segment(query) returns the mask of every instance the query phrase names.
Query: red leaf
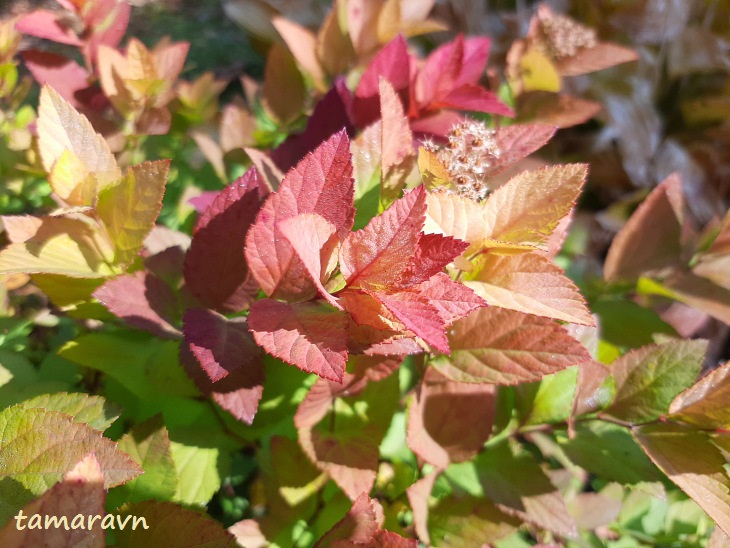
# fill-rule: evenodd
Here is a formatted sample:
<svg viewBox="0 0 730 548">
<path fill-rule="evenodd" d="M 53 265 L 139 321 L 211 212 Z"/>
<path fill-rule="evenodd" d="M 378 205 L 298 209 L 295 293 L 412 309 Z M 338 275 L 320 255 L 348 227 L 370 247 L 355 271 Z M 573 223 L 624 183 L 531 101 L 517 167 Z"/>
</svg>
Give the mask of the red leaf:
<svg viewBox="0 0 730 548">
<path fill-rule="evenodd" d="M 464 84 L 458 81 L 461 74 L 464 55 L 464 42 L 461 33 L 455 40 L 439 47 L 428 56 L 416 79 L 414 92 L 419 109 L 426 110 L 433 102 L 441 99 L 446 96 L 457 87 Z M 468 73 L 473 73 L 473 65 Z"/>
<path fill-rule="evenodd" d="M 200 308 L 194 308 L 186 311 L 183 320 L 183 329 L 186 343 L 212 381 L 216 382 L 225 377 L 240 367 L 248 367 L 260 361 L 261 353 L 247 329 L 245 318 L 237 318 L 229 320 L 214 311 Z"/>
<path fill-rule="evenodd" d="M 346 329 L 348 316 L 321 301 L 290 304 L 263 298 L 252 305 L 248 318 L 249 326 L 257 343 L 270 354 L 307 372 L 315 373 L 321 377 L 339 382 L 342 380 L 348 355 L 347 350 L 348 335 Z"/>
<path fill-rule="evenodd" d="M 382 153 L 381 164 L 381 202 L 384 198 L 386 204 L 398 197 L 415 162 L 415 152 L 413 144 L 413 136 L 402 104 L 391 84 L 381 76 L 379 84 L 380 104 L 382 122 L 381 137 L 381 149 Z"/>
<path fill-rule="evenodd" d="M 180 336 L 180 332 L 174 325 L 180 314 L 177 296 L 167 284 L 151 272 L 138 271 L 132 274 L 119 276 L 110 280 L 94 291 L 93 295 L 115 315 L 135 327 L 143 329 L 163 338 L 176 338 Z"/>
<path fill-rule="evenodd" d="M 312 297 L 316 292 L 316 287 L 306 274 L 306 270 L 293 248 L 283 235 L 278 225 L 281 221 L 306 213 L 316 213 L 336 227 L 338 236 L 342 237 L 351 229 L 354 219 L 352 165 L 347 134 L 341 130 L 305 158 L 286 175 L 278 191 L 268 197 L 246 239 L 246 257 L 250 269 L 264 291 L 273 298 L 300 300 Z"/>
<path fill-rule="evenodd" d="M 317 288 L 321 296 L 338 309 L 342 310 L 342 305 L 322 286 L 336 265 L 330 263 L 332 258 L 336 259 L 336 249 L 339 242 L 335 236 L 336 227 L 320 216 L 315 214 L 304 214 L 279 222 L 278 227 L 292 247 L 303 264 L 307 272 Z"/>
<path fill-rule="evenodd" d="M 413 288 L 421 296 L 427 300 L 430 305 L 434 307 L 445 325 L 449 326 L 455 321 L 466 316 L 474 310 L 487 305 L 486 301 L 474 293 L 471 289 L 460 283 L 454 282 L 446 273 L 438 273 L 437 275 Z"/>
<path fill-rule="evenodd" d="M 224 189 L 215 199 L 198 221 L 190 247 L 185 257 L 184 274 L 187 286 L 204 306 L 228 312 L 236 312 L 246 309 L 255 297 L 257 290 L 256 284 L 251 278 L 244 251 L 246 237 L 259 209 L 259 178 L 256 170 L 249 170 L 246 174 Z"/>
<path fill-rule="evenodd" d="M 461 86 L 451 91 L 443 97 L 433 101 L 430 106 L 432 108 L 449 108 L 457 110 L 463 110 L 474 111 L 497 114 L 510 117 L 515 117 L 514 111 L 502 102 L 495 93 L 475 84 L 470 84 Z"/>
<path fill-rule="evenodd" d="M 80 103 L 80 97 L 77 93 L 91 89 L 87 80 L 88 74 L 86 70 L 73 60 L 54 53 L 35 50 L 28 50 L 21 53 L 24 63 L 40 86 L 47 84 L 54 88 L 61 96 L 77 108 Z"/>
<path fill-rule="evenodd" d="M 281 170 L 285 171 L 296 165 L 307 153 L 312 151 L 335 133 L 344 129 L 350 136 L 355 132 L 350 120 L 348 109 L 351 93 L 341 79 L 336 81 L 331 90 L 317 103 L 308 121 L 305 131 L 300 135 L 293 135 L 286 139 L 282 145 L 272 152 L 271 157 Z"/>
<path fill-rule="evenodd" d="M 428 368 L 417 396 L 413 403 L 409 406 L 407 438 L 409 447 L 421 458 L 440 469 L 444 469 L 451 463 L 463 462 L 471 459 L 477 454 L 491 434 L 495 410 L 496 393 L 495 386 L 491 384 L 471 384 L 455 382 L 446 378 L 433 368 Z"/>
<path fill-rule="evenodd" d="M 436 479 L 438 475 L 438 471 L 433 471 L 428 474 L 411 485 L 406 491 L 407 497 L 413 512 L 413 516 L 414 526 L 419 539 L 430 546 L 430 539 L 427 525 L 428 521 L 429 503 L 429 499 Z"/>
<path fill-rule="evenodd" d="M 395 284 L 408 265 L 417 248 L 421 230 L 425 221 L 425 189 L 419 187 L 394 203 L 383 214 L 373 218 L 365 228 L 347 235 L 340 249 L 340 269 L 350 287 L 378 288 Z"/>
<path fill-rule="evenodd" d="M 466 318 L 455 323 L 450 332 L 449 340 L 452 351 L 451 356 L 438 357 L 433 363 L 438 370 L 449 378 L 461 382 L 505 384 L 510 385 L 538 380 L 547 375 L 589 360 L 590 356 L 583 346 L 567 333 L 565 329 L 550 320 L 494 307 L 485 307 L 476 311 Z"/>
<path fill-rule="evenodd" d="M 399 35 L 379 51 L 372 60 L 363 74 L 356 90 L 352 106 L 351 113 L 354 122 L 357 127 L 365 127 L 380 117 L 380 102 L 379 81 L 381 77 L 387 80 L 391 84 L 403 103 L 408 109 L 408 90 L 410 83 L 410 59 L 407 49 L 407 45 L 403 36 Z"/>
<path fill-rule="evenodd" d="M 218 382 L 213 383 L 205 372 L 187 344 L 183 344 L 180 348 L 180 362 L 201 392 L 205 395 L 210 395 L 218 405 L 229 412 L 238 419 L 248 424 L 253 423 L 263 391 L 264 373 L 263 363 L 259 360 L 250 362 L 246 367 L 239 367 Z"/>
<path fill-rule="evenodd" d="M 449 353 L 448 339 L 445 334 L 445 325 L 439 316 L 438 311 L 416 292 L 408 291 L 403 291 L 396 293 L 369 292 L 370 294 L 380 301 L 387 309 L 411 331 L 440 352 Z"/>
<path fill-rule="evenodd" d="M 55 42 L 80 47 L 83 43 L 70 28 L 57 18 L 54 12 L 43 10 L 38 10 L 24 16 L 16 23 L 15 28 L 19 31 L 25 34 L 54 41 Z"/>
<path fill-rule="evenodd" d="M 450 237 L 445 237 L 439 234 L 423 234 L 418 241 L 418 245 L 408 267 L 403 273 L 400 284 L 405 287 L 425 281 L 443 271 L 444 267 L 469 247 L 469 243 Z"/>
</svg>

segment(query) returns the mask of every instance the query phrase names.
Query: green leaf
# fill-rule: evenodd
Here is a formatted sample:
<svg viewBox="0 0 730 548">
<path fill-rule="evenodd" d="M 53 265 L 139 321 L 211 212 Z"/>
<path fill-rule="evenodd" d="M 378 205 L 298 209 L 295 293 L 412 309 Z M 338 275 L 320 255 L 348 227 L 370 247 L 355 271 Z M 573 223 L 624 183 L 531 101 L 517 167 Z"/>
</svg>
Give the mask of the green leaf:
<svg viewBox="0 0 730 548">
<path fill-rule="evenodd" d="M 204 505 L 208 503 L 216 491 L 220 488 L 222 478 L 225 474 L 225 470 L 223 470 L 224 456 L 219 448 L 206 446 L 203 441 L 185 440 L 185 443 L 170 441 L 171 452 L 177 476 L 177 488 L 171 500 L 189 505 Z"/>
<path fill-rule="evenodd" d="M 82 459 L 92 452 L 101 465 L 105 488 L 121 484 L 139 475 L 141 469 L 109 439 L 103 438 L 100 432 L 82 423 L 74 422 L 72 417 L 56 411 L 47 411 L 43 409 L 26 409 L 21 405 L 15 405 L 0 412 L 0 461 L 3 465 L 0 471 L 0 523 L 4 522 L 7 518 L 35 496 L 40 495 L 56 483 Z"/>
<path fill-rule="evenodd" d="M 556 439 L 570 459 L 579 466 L 603 479 L 627 485 L 634 485 L 649 481 L 660 481 L 663 476 L 636 444 L 628 430 L 619 426 L 601 421 L 578 422 L 574 427 L 575 436 L 570 440 L 564 432 L 557 432 Z"/>
<path fill-rule="evenodd" d="M 131 167 L 120 181 L 101 190 L 98 197 L 97 214 L 104 224 L 115 249 L 115 263 L 123 265 L 132 261 L 138 254 L 145 238 L 152 228 L 161 210 L 164 191 L 170 164 L 169 159 L 155 162 L 146 162 L 140 165 Z"/>
<path fill-rule="evenodd" d="M 486 495 L 503 511 L 543 528 L 565 536 L 572 536 L 576 534 L 576 527 L 567 510 L 565 500 L 530 453 L 511 440 L 504 440 L 488 448 L 474 459 L 480 483 Z"/>
<path fill-rule="evenodd" d="M 727 459 L 710 437 L 708 433 L 684 426 L 671 424 L 655 424 L 638 427 L 633 430 L 634 436 L 645 451 L 658 467 L 708 514 L 726 534 L 730 534 L 730 478 L 726 469 Z M 718 435 L 724 450 L 730 448 L 727 434 Z"/>
<path fill-rule="evenodd" d="M 150 499 L 156 499 L 162 501 L 169 500 L 175 495 L 177 487 L 177 477 L 171 451 L 171 446 L 167 431 L 159 415 L 143 423 L 136 425 L 119 440 L 119 449 L 125 452 L 143 468 L 144 474 L 123 485 L 111 490 L 108 495 L 108 503 L 110 508 L 118 507 L 122 502 L 134 503 Z"/>
<path fill-rule="evenodd" d="M 528 425 L 561 422 L 566 420 L 570 416 L 578 375 L 578 367 L 574 366 L 557 373 L 545 376 L 536 386 L 536 391 L 522 424 Z M 518 396 L 525 385 L 521 385 L 516 388 Z"/>
<path fill-rule="evenodd" d="M 440 500 L 436 507 L 432 508 L 429 513 L 428 525 L 429 533 L 433 545 L 443 547 L 482 546 L 485 543 L 492 543 L 514 532 L 519 525 L 519 520 L 504 513 L 496 506 L 488 500 L 467 496 L 460 498 L 448 498 Z"/>
<path fill-rule="evenodd" d="M 72 416 L 76 422 L 84 423 L 100 431 L 106 430 L 121 414 L 121 408 L 113 402 L 108 402 L 103 397 L 79 393 L 72 393 L 60 392 L 53 394 L 43 394 L 22 402 L 27 409 L 40 408 L 50 411 L 58 411 Z"/>
<path fill-rule="evenodd" d="M 81 336 L 63 346 L 57 353 L 62 357 L 80 365 L 102 372 L 115 379 L 141 399 L 151 401 L 163 395 L 195 397 L 200 393 L 178 363 L 179 342 L 154 339 L 143 333 L 121 331 L 113 333 L 95 333 Z"/>
<path fill-rule="evenodd" d="M 614 362 L 611 369 L 616 382 L 616 394 L 613 404 L 608 408 L 607 413 L 622 420 L 637 423 L 652 421 L 667 413 L 670 405 L 674 397 L 693 383 L 699 374 L 708 343 L 701 340 L 686 341 L 676 340 L 660 345 L 647 346 L 630 352 Z"/>
<path fill-rule="evenodd" d="M 600 317 L 600 326 L 601 338 L 620 347 L 635 348 L 656 342 L 654 338 L 654 334 L 664 334 L 674 337 L 678 336 L 675 330 L 661 319 L 658 314 L 629 300 L 599 300 L 591 305 L 591 311 Z"/>
<path fill-rule="evenodd" d="M 217 522 L 205 514 L 183 508 L 175 504 L 162 502 L 147 501 L 142 503 L 126 506 L 119 514 L 124 524 L 126 516 L 130 518 L 123 530 L 119 525 L 115 531 L 116 545 L 120 548 L 131 548 L 163 546 L 192 546 L 210 548 L 222 548 L 235 546 L 235 540 L 232 534 L 227 531 Z M 144 519 L 144 526 L 140 520 L 133 529 L 135 518 Z"/>
</svg>

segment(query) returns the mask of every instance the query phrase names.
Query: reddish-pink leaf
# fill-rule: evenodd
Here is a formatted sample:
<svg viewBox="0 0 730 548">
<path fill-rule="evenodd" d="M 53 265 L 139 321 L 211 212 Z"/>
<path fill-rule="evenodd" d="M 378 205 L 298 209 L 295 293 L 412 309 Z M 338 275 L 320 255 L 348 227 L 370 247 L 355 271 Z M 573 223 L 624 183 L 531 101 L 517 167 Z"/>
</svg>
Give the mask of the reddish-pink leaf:
<svg viewBox="0 0 730 548">
<path fill-rule="evenodd" d="M 174 325 L 179 319 L 180 312 L 178 298 L 167 283 L 163 281 L 151 272 L 138 271 L 132 274 L 122 275 L 110 280 L 94 291 L 93 295 L 115 315 L 137 328 L 143 329 L 163 338 L 176 338 L 180 336 L 180 332 Z"/>
<path fill-rule="evenodd" d="M 180 362 L 201 392 L 205 395 L 210 395 L 216 403 L 229 412 L 239 420 L 249 424 L 253 423 L 263 391 L 264 370 L 262 361 L 252 361 L 245 367 L 239 367 L 219 381 L 213 383 L 187 344 L 182 344 L 180 348 Z"/>
<path fill-rule="evenodd" d="M 16 24 L 16 29 L 21 32 L 29 35 L 50 40 L 59 43 L 80 47 L 83 43 L 69 26 L 65 25 L 63 21 L 58 19 L 54 12 L 43 10 L 37 10 L 22 17 Z"/>
<path fill-rule="evenodd" d="M 466 316 L 474 310 L 487 305 L 486 301 L 474 293 L 471 289 L 460 283 L 454 282 L 446 273 L 439 273 L 413 288 L 421 297 L 425 298 L 430 305 L 434 307 L 445 325 L 449 326 L 455 321 Z"/>
<path fill-rule="evenodd" d="M 497 114 L 510 117 L 515 117 L 514 111 L 502 102 L 495 93 L 475 84 L 468 84 L 459 87 L 451 91 L 443 97 L 435 100 L 431 104 L 431 108 L 448 108 L 458 110 L 465 110 Z"/>
<path fill-rule="evenodd" d="M 604 266 L 604 275 L 607 280 L 634 280 L 644 273 L 656 269 L 663 268 L 677 260 L 681 253 L 681 237 L 684 220 L 684 200 L 680 177 L 673 173 L 651 192 L 615 237 L 607 256 Z"/>
<path fill-rule="evenodd" d="M 494 176 L 520 160 L 528 156 L 542 147 L 553 137 L 557 128 L 553 126 L 537 124 L 516 124 L 495 130 L 495 139 L 500 155 L 487 170 L 485 176 Z"/>
<path fill-rule="evenodd" d="M 263 298 L 252 305 L 248 318 L 249 326 L 257 343 L 270 354 L 307 372 L 315 373 L 321 377 L 339 382 L 342 380 L 348 355 L 347 348 L 348 339 L 346 314 L 321 301 L 290 304 Z"/>
<path fill-rule="evenodd" d="M 259 209 L 259 193 L 258 186 L 259 178 L 255 170 L 249 170 L 245 175 L 227 187 L 219 194 L 201 217 L 196 227 L 190 248 L 185 258 L 184 273 L 186 282 L 191 291 L 205 306 L 228 312 L 236 312 L 247 308 L 257 292 L 256 284 L 251 279 L 244 252 L 246 237 Z"/>
<path fill-rule="evenodd" d="M 21 55 L 26 66 L 40 86 L 47 84 L 54 88 L 61 96 L 77 108 L 80 104 L 81 97 L 86 98 L 81 92 L 90 90 L 87 71 L 74 61 L 55 53 L 35 50 L 25 50 Z"/>
<path fill-rule="evenodd" d="M 445 326 L 435 307 L 430 304 L 416 292 L 406 290 L 395 293 L 386 293 L 373 291 L 369 293 L 380 301 L 387 309 L 411 331 L 437 350 L 444 353 L 449 353 L 448 340 L 445 333 Z"/>
<path fill-rule="evenodd" d="M 249 267 L 262 288 L 271 297 L 285 299 L 300 300 L 312 297 L 316 292 L 316 287 L 306 274 L 306 270 L 293 248 L 282 234 L 278 225 L 281 221 L 306 213 L 318 214 L 337 228 L 337 236 L 341 237 L 351 229 L 354 219 L 352 165 L 347 134 L 341 130 L 305 158 L 287 174 L 277 192 L 269 196 L 258 215 L 256 222 L 251 228 L 246 239 L 246 256 Z"/>
<path fill-rule="evenodd" d="M 417 104 L 420 109 L 426 110 L 432 102 L 437 101 L 448 95 L 452 90 L 468 82 L 459 82 L 464 58 L 464 41 L 461 33 L 455 40 L 441 46 L 431 53 L 426 60 L 417 77 L 414 91 Z M 468 74 L 472 74 L 474 70 L 470 69 Z M 472 81 L 467 83 L 476 83 Z"/>
<path fill-rule="evenodd" d="M 383 508 L 377 500 L 370 499 L 366 493 L 362 493 L 355 501 L 352 507 L 345 516 L 320 538 L 314 547 L 327 547 L 339 540 L 347 540 L 359 544 L 368 544 L 380 529 L 384 521 L 384 515 Z"/>
<path fill-rule="evenodd" d="M 557 94 L 548 92 L 536 91 L 522 94 L 518 100 L 519 120 L 529 121 L 535 123 L 550 125 L 565 128 L 581 124 L 596 116 L 602 109 L 602 103 L 587 100 L 564 94 Z"/>
<path fill-rule="evenodd" d="M 457 87 L 466 84 L 472 84 L 478 82 L 481 78 L 486 67 L 491 41 L 488 37 L 471 37 L 463 40 L 463 51 L 462 64 L 459 76 L 455 83 Z"/>
<path fill-rule="evenodd" d="M 383 214 L 373 218 L 366 227 L 361 230 L 348 234 L 340 248 L 340 269 L 350 287 L 378 288 L 393 285 L 408 265 L 417 247 L 421 230 L 425 221 L 425 190 L 421 186 L 395 202 Z"/>
<path fill-rule="evenodd" d="M 344 129 L 350 135 L 354 135 L 354 128 L 350 120 L 348 110 L 352 95 L 342 79 L 338 79 L 330 90 L 316 105 L 308 121 L 305 131 L 300 135 L 291 135 L 285 142 L 272 152 L 271 157 L 281 170 L 285 171 L 296 165 L 307 153 L 313 151 L 318 146 L 337 132 Z"/>
<path fill-rule="evenodd" d="M 590 356 L 583 346 L 567 333 L 565 329 L 550 320 L 494 307 L 479 308 L 466 318 L 456 322 L 450 331 L 449 341 L 452 351 L 451 356 L 443 356 L 433 360 L 433 365 L 448 378 L 462 382 L 505 384 L 509 385 L 539 380 L 544 376 L 589 360 Z"/>
<path fill-rule="evenodd" d="M 408 176 L 413 168 L 415 160 L 415 151 L 413 145 L 413 136 L 400 99 L 390 83 L 381 77 L 379 84 L 382 123 L 381 138 L 381 182 L 382 187 L 381 200 L 385 197 L 387 203 L 399 196 Z"/>
<path fill-rule="evenodd" d="M 468 461 L 477 454 L 491 434 L 495 410 L 496 392 L 494 385 L 488 384 L 471 384 L 456 382 L 446 378 L 433 368 L 428 368 L 417 396 L 409 408 L 407 438 L 409 447 L 420 457 L 439 469 L 444 469 L 451 463 Z"/>
<path fill-rule="evenodd" d="M 352 105 L 351 114 L 356 126 L 365 127 L 377 119 L 380 113 L 379 82 L 381 77 L 387 80 L 392 86 L 404 105 L 408 106 L 408 90 L 410 83 L 410 61 L 405 40 L 402 35 L 399 35 L 377 53 L 368 66 L 359 82 Z"/>
<path fill-rule="evenodd" d="M 293 248 L 322 297 L 341 311 L 342 307 L 336 299 L 325 289 L 323 285 L 336 265 L 331 264 L 331 260 L 337 258 L 336 252 L 339 242 L 335 235 L 336 227 L 319 215 L 306 213 L 280 222 L 278 228 Z"/>
<path fill-rule="evenodd" d="M 240 367 L 248 367 L 260 361 L 261 353 L 248 330 L 245 318 L 235 318 L 230 320 L 211 310 L 199 308 L 193 308 L 186 311 L 183 320 L 183 327 L 185 342 L 198 360 L 202 368 L 208 375 L 211 381 L 215 382 L 225 377 Z"/>
<path fill-rule="evenodd" d="M 401 276 L 400 285 L 405 287 L 425 281 L 443 271 L 444 267 L 466 250 L 469 244 L 448 236 L 444 237 L 439 234 L 422 234 L 418 242 L 418 246 L 408 266 Z"/>
</svg>

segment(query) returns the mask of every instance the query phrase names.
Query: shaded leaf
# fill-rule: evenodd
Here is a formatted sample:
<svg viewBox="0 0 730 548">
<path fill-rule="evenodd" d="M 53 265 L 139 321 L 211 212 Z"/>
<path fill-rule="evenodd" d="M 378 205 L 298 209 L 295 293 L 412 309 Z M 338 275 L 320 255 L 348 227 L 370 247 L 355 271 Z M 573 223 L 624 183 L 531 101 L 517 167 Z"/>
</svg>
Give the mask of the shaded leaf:
<svg viewBox="0 0 730 548">
<path fill-rule="evenodd" d="M 491 446 L 476 457 L 474 461 L 481 486 L 489 499 L 495 503 L 500 510 L 563 536 L 573 536 L 577 533 L 575 524 L 569 514 L 563 497 L 551 482 L 532 455 L 523 449 L 514 441 L 509 440 Z"/>
<path fill-rule="evenodd" d="M 582 48 L 575 55 L 560 60 L 557 64 L 558 69 L 563 76 L 574 76 L 599 71 L 620 64 L 638 60 L 638 55 L 634 50 L 620 45 L 608 42 L 600 42 L 592 48 Z"/>
<path fill-rule="evenodd" d="M 419 539 L 425 543 L 430 545 L 430 536 L 428 528 L 429 500 L 433 487 L 438 475 L 437 470 L 432 472 L 421 478 L 406 489 L 406 494 L 413 513 L 414 528 Z"/>
<path fill-rule="evenodd" d="M 572 462 L 593 474 L 608 481 L 613 481 L 626 485 L 636 485 L 643 482 L 661 481 L 662 475 L 632 438 L 630 431 L 622 427 L 599 421 L 577 422 L 574 427 L 574 436 L 570 439 L 561 432 L 556 438 Z"/>
<path fill-rule="evenodd" d="M 491 385 L 469 384 L 452 381 L 444 377 L 433 368 L 428 368 L 416 397 L 409 407 L 407 438 L 409 447 L 422 459 L 438 468 L 443 469 L 453 462 L 461 462 L 469 460 L 476 455 L 491 434 L 495 410 L 495 387 Z"/>
<path fill-rule="evenodd" d="M 604 276 L 608 281 L 621 279 L 632 281 L 644 273 L 656 269 L 664 268 L 678 259 L 682 250 L 680 241 L 684 216 L 684 200 L 679 176 L 675 174 L 667 178 L 651 192 L 615 237 L 609 250 L 604 266 Z"/>
<path fill-rule="evenodd" d="M 257 286 L 250 273 L 244 250 L 247 235 L 259 210 L 259 177 L 256 169 L 251 169 L 221 192 L 201 217 L 196 227 L 190 248 L 185 256 L 184 273 L 186 284 L 203 305 L 226 312 L 236 312 L 247 308 L 257 293 Z"/>
<path fill-rule="evenodd" d="M 485 499 L 468 496 L 457 498 L 449 498 L 443 499 L 429 512 L 429 535 L 435 545 L 455 548 L 463 546 L 482 545 L 486 542 L 493 543 L 507 536 L 516 530 L 520 522 L 517 518 L 507 515 L 491 502 Z"/>
<path fill-rule="evenodd" d="M 390 375 L 382 381 L 369 383 L 361 390 L 356 390 L 352 396 L 347 389 L 340 393 L 342 385 L 319 379 L 312 387 L 295 414 L 294 421 L 298 431 L 300 446 L 317 467 L 327 473 L 352 501 L 360 495 L 371 491 L 377 474 L 380 442 L 385 435 L 397 406 L 398 380 L 397 375 Z"/>
<path fill-rule="evenodd" d="M 730 534 L 730 478 L 725 470 L 726 458 L 711 441 L 708 433 L 691 428 L 669 424 L 645 425 L 634 429 L 634 436 L 655 464 L 676 484 L 696 502 L 718 525 L 726 534 Z"/>
<path fill-rule="evenodd" d="M 208 375 L 211 381 L 216 382 L 242 367 L 249 368 L 253 367 L 260 362 L 261 353 L 248 330 L 248 326 L 244 318 L 227 319 L 223 316 L 211 310 L 199 308 L 193 308 L 186 311 L 183 321 L 184 327 L 185 342 L 204 370 Z"/>
<path fill-rule="evenodd" d="M 180 332 L 175 326 L 179 316 L 180 305 L 178 298 L 168 284 L 150 272 L 144 271 L 138 271 L 132 274 L 122 275 L 108 281 L 94 291 L 93 296 L 103 304 L 115 315 L 135 327 L 143 329 L 163 338 L 176 338 L 180 336 Z"/>
<path fill-rule="evenodd" d="M 449 332 L 449 343 L 452 350 L 451 357 L 439 356 L 432 361 L 433 365 L 448 378 L 460 382 L 508 384 L 517 384 L 521 382 L 538 380 L 546 375 L 580 363 L 590 358 L 588 352 L 560 326 L 549 320 L 512 311 L 489 307 L 472 312 L 467 318 L 457 321 Z"/>
<path fill-rule="evenodd" d="M 222 548 L 235 546 L 235 537 L 223 528 L 218 522 L 201 512 L 186 509 L 169 502 L 146 501 L 141 503 L 124 506 L 118 515 L 122 517 L 128 516 L 145 520 L 149 528 L 144 528 L 141 524 L 136 529 L 128 528 L 115 530 L 115 538 L 120 548 L 129 548 L 143 546 L 185 545 L 194 546 L 204 546 L 208 548 Z"/>
<path fill-rule="evenodd" d="M 286 126 L 298 117 L 305 105 L 307 94 L 304 80 L 291 53 L 283 44 L 277 43 L 272 46 L 268 53 L 264 75 L 261 102 L 267 113 L 280 124 Z"/>
</svg>

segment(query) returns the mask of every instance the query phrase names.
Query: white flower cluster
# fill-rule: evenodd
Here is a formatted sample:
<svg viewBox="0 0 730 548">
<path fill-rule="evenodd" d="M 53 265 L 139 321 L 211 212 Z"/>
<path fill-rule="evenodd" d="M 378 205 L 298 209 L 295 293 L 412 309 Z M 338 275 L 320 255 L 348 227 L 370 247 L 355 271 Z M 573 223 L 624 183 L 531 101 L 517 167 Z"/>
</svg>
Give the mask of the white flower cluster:
<svg viewBox="0 0 730 548">
<path fill-rule="evenodd" d="M 496 132 L 487 128 L 482 122 L 474 120 L 466 120 L 450 128 L 448 135 L 448 143 L 441 147 L 436 145 L 431 141 L 424 141 L 423 146 L 435 155 L 448 171 L 451 177 L 451 188 L 442 187 L 443 191 L 462 195 L 475 201 L 481 201 L 490 193 L 491 188 L 486 179 L 488 171 L 499 158 L 501 153 L 496 138 Z"/>
</svg>

